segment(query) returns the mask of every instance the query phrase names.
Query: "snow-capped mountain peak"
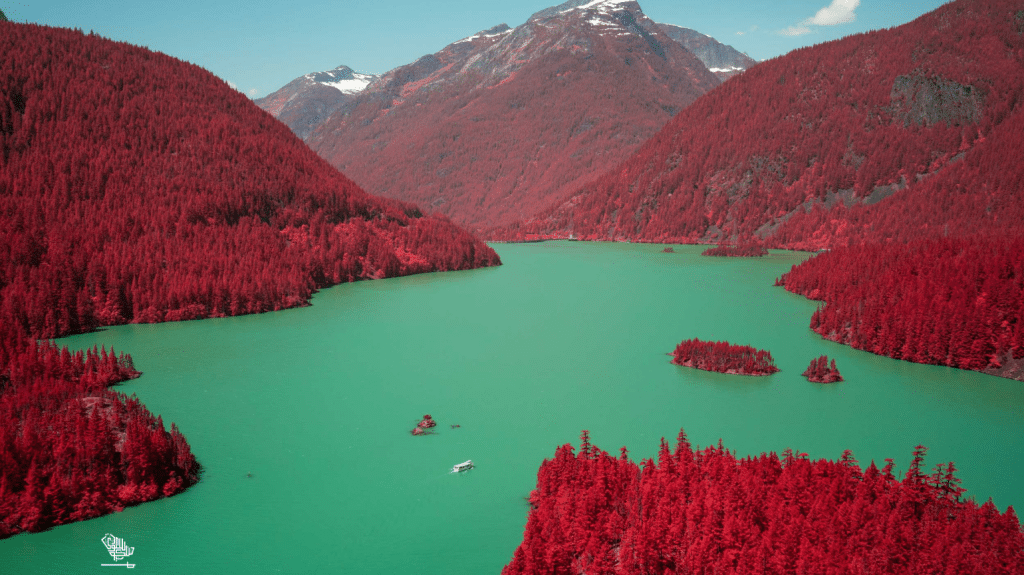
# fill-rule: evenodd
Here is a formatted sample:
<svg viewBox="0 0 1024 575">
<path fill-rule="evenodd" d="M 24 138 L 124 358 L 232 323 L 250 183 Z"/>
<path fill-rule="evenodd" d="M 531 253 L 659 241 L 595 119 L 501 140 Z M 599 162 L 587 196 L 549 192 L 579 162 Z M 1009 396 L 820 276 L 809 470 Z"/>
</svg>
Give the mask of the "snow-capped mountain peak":
<svg viewBox="0 0 1024 575">
<path fill-rule="evenodd" d="M 620 9 L 623 4 L 635 2 L 635 0 L 591 0 L 585 3 L 572 2 L 561 5 L 560 7 L 569 4 L 580 4 L 563 9 L 558 13 L 565 13 L 577 10 L 593 10 L 602 13 L 607 14 Z"/>
<path fill-rule="evenodd" d="M 315 83 L 335 88 L 345 94 L 355 94 L 364 90 L 378 76 L 367 74 L 363 74 L 355 72 L 349 67 L 342 65 L 332 70 L 307 74 L 303 78 Z"/>
<path fill-rule="evenodd" d="M 636 0 L 570 0 L 562 4 L 536 12 L 530 17 L 530 21 L 544 20 L 555 17 L 578 14 L 582 17 L 608 16 L 625 11 L 635 11 L 643 14 Z"/>
</svg>

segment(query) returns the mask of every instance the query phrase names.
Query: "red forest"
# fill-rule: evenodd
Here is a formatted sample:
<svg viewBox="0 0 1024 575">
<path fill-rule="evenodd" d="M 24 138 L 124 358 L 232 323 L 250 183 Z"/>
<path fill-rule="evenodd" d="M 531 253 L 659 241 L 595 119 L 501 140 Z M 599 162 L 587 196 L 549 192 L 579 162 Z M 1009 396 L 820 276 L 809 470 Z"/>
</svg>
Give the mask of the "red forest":
<svg viewBox="0 0 1024 575">
<path fill-rule="evenodd" d="M 849 37 L 798 50 L 756 66 L 716 88 L 679 113 L 633 155 L 526 222 L 494 232 L 495 239 L 516 240 L 575 237 L 579 239 L 698 243 L 754 234 L 767 239 L 770 247 L 816 249 L 861 242 L 1002 230 L 1020 231 L 1024 216 L 1024 163 L 1017 160 L 1024 137 L 1024 119 L 1019 109 L 1024 95 L 1024 43 L 1018 2 L 1010 0 L 956 0 L 903 26 Z"/>
<path fill-rule="evenodd" d="M 775 575 L 845 573 L 874 574 L 959 573 L 1012 575 L 1024 572 L 1024 534 L 1012 506 L 1003 514 L 989 501 L 981 505 L 964 498 L 954 463 L 936 465 L 930 474 L 924 466 L 925 447 L 918 446 L 903 479 L 896 478 L 892 459 L 880 470 L 872 463 L 863 470 L 848 449 L 838 461 L 808 459 L 807 454 L 771 453 L 739 459 L 721 445 L 694 449 L 681 431 L 673 451 L 663 438 L 656 462 L 649 458 L 636 465 L 623 447 L 618 459 L 592 446 L 584 430 L 578 454 L 570 444 L 558 448 L 553 459 L 542 462 L 523 538 L 502 575 L 584 573 L 589 575 L 668 574 L 744 574 Z"/>
<path fill-rule="evenodd" d="M 827 356 L 823 355 L 816 359 L 812 360 L 807 369 L 801 375 L 807 377 L 809 381 L 819 383 L 832 383 L 844 381 L 837 368 L 835 363 L 835 359 L 832 359 L 830 364 Z"/>
<path fill-rule="evenodd" d="M 764 376 L 778 371 L 770 352 L 753 348 L 749 346 L 733 345 L 726 342 L 707 342 L 697 339 L 683 340 L 674 350 L 672 362 L 677 365 L 721 373 Z"/>
<path fill-rule="evenodd" d="M 135 399 L 107 390 L 106 386 L 138 375 L 128 357 L 100 350 L 78 355 L 38 340 L 88 331 L 103 325 L 172 321 L 263 312 L 306 304 L 314 290 L 345 281 L 500 264 L 496 253 L 479 240 L 441 217 L 425 216 L 413 205 L 371 197 L 313 153 L 285 127 L 208 71 L 158 53 L 70 30 L 0 21 L 0 263 L 0 537 L 102 515 L 128 505 L 178 493 L 198 480 L 198 467 L 183 436 L 172 423 L 170 431 Z"/>
<path fill-rule="evenodd" d="M 415 206 L 370 196 L 312 152 L 283 125 L 208 71 L 161 54 L 69 30 L 3 22 L 0 26 L 0 236 L 0 316 L 43 338 L 87 331 L 99 325 L 158 322 L 255 313 L 304 305 L 316 289 L 348 281 L 499 264 L 494 250 L 441 217 L 423 216 Z"/>
<path fill-rule="evenodd" d="M 32 532 L 121 510 L 125 506 L 176 494 L 198 481 L 199 467 L 184 437 L 172 423 L 169 433 L 160 418 L 152 416 L 135 398 L 109 390 L 106 386 L 139 376 L 129 356 L 100 348 L 74 353 L 47 342 L 38 343 L 14 331 L 13 325 L 0 324 L 0 470 L 0 539 L 25 531 Z"/>
<path fill-rule="evenodd" d="M 977 237 L 971 238 L 947 238 L 841 248 L 823 253 L 796 266 L 775 282 L 792 292 L 826 302 L 812 315 L 811 328 L 827 339 L 881 355 L 909 361 L 968 369 L 1024 380 L 1024 238 Z"/>
<path fill-rule="evenodd" d="M 501 239 L 578 238 L 691 243 L 757 236 L 773 247 L 841 252 L 816 258 L 789 275 L 786 288 L 827 302 L 811 325 L 825 337 L 890 357 L 977 370 L 1022 379 L 1019 295 L 1020 273 L 990 269 L 968 282 L 946 268 L 930 269 L 928 263 L 963 261 L 924 254 L 918 266 L 910 255 L 958 238 L 989 265 L 1020 247 L 1014 238 L 1024 236 L 1024 162 L 1018 161 L 1024 137 L 1024 26 L 1019 4 L 1010 0 L 957 0 L 898 28 L 857 35 L 799 50 L 756 66 L 704 96 L 682 112 L 634 155 L 531 221 L 496 232 Z"/>
</svg>

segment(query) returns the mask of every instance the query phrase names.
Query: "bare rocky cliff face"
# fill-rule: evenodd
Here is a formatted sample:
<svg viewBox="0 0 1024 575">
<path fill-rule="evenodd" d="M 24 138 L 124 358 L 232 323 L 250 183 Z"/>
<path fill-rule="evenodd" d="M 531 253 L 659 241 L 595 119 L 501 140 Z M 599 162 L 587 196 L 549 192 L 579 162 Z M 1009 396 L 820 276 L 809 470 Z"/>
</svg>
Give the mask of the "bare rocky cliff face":
<svg viewBox="0 0 1024 575">
<path fill-rule="evenodd" d="M 671 38 L 681 44 L 699 58 L 706 67 L 723 81 L 745 71 L 755 65 L 757 61 L 729 46 L 721 43 L 711 37 L 694 30 L 669 24 L 659 24 L 662 30 Z"/>
</svg>

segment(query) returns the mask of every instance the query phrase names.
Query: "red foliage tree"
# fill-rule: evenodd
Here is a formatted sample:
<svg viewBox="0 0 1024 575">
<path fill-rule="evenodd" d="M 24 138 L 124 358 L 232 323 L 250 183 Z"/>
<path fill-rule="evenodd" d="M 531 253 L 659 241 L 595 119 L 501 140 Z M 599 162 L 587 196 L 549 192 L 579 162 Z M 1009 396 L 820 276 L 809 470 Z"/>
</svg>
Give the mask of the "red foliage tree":
<svg viewBox="0 0 1024 575">
<path fill-rule="evenodd" d="M 770 352 L 747 346 L 733 345 L 726 342 L 707 342 L 695 339 L 681 341 L 673 352 L 673 364 L 722 373 L 749 375 L 769 375 L 778 371 Z"/>
<path fill-rule="evenodd" d="M 638 465 L 628 458 L 624 447 L 618 459 L 590 444 L 586 431 L 577 454 L 569 444 L 558 448 L 553 459 L 541 463 L 523 538 L 502 574 L 707 574 L 720 573 L 786 575 L 797 573 L 944 573 L 1009 574 L 1024 572 L 1024 534 L 1012 507 L 1000 514 L 991 501 L 981 505 L 962 499 L 952 464 L 927 477 L 921 469 L 925 450 L 919 446 L 904 480 L 894 478 L 891 463 L 881 471 L 872 464 L 862 470 L 848 450 L 839 461 L 817 460 L 787 450 L 781 458 L 774 453 L 739 459 L 721 445 L 697 450 L 681 431 L 673 451 L 663 438 L 657 460 L 647 459 Z"/>
<path fill-rule="evenodd" d="M 70 30 L 0 21 L 0 263 L 0 537 L 101 515 L 128 505 L 177 493 L 197 481 L 198 467 L 181 432 L 172 424 L 170 431 L 135 400 L 106 389 L 107 385 L 137 375 L 128 357 L 101 349 L 77 354 L 35 340 L 88 331 L 102 325 L 172 321 L 263 312 L 306 304 L 315 289 L 347 281 L 499 264 L 497 255 L 479 240 L 441 217 L 425 216 L 413 205 L 371 197 L 309 150 L 289 130 L 209 72 L 159 53 Z"/>
<path fill-rule="evenodd" d="M 16 326 L 0 324 L 0 539 L 25 531 L 36 531 L 117 511 L 125 506 L 176 494 L 198 481 L 200 468 L 184 438 L 173 423 L 168 431 L 159 417 L 154 417 L 134 398 L 109 390 L 106 386 L 139 376 L 129 356 L 102 348 L 73 353 L 48 342 L 37 342 L 16 331 Z"/>
<path fill-rule="evenodd" d="M 966 238 L 945 238 L 838 248 L 800 263 L 776 281 L 788 290 L 825 303 L 811 317 L 811 328 L 825 338 L 881 355 L 909 361 L 968 369 L 1018 379 L 1024 376 L 1024 238 L 974 236 Z"/>
<path fill-rule="evenodd" d="M 823 355 L 816 359 L 812 360 L 808 367 L 802 375 L 808 378 L 809 381 L 820 383 L 831 383 L 844 381 L 836 366 L 834 358 L 830 365 L 827 356 Z"/>
<path fill-rule="evenodd" d="M 440 217 L 423 215 L 414 205 L 372 197 L 313 153 L 285 127 L 210 72 L 164 55 L 68 30 L 2 22 L 0 32 L 0 178 L 0 316 L 43 338 L 87 331 L 99 325 L 172 321 L 263 312 L 306 304 L 314 290 L 344 281 L 498 265 L 497 255 L 482 242 Z"/>
<path fill-rule="evenodd" d="M 522 223 L 493 231 L 493 239 L 520 240 L 573 237 L 585 240 L 623 240 L 674 243 L 697 243 L 748 236 L 764 237 L 770 247 L 814 250 L 871 241 L 901 240 L 992 231 L 1021 233 L 1024 220 L 1024 163 L 1017 160 L 1024 137 L 1024 115 L 1017 112 L 1024 95 L 1024 40 L 1016 14 L 1021 7 L 1013 0 L 956 0 L 903 26 L 856 35 L 798 50 L 753 67 L 696 100 L 630 156 Z"/>
</svg>

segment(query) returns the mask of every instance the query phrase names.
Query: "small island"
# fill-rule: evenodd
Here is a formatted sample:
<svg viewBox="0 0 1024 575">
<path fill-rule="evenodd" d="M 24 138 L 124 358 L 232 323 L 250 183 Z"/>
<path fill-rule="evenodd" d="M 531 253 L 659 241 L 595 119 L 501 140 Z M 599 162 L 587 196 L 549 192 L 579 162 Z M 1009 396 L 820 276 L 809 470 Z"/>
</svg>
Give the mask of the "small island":
<svg viewBox="0 0 1024 575">
<path fill-rule="evenodd" d="M 837 368 L 833 358 L 830 365 L 827 355 L 823 355 L 812 361 L 802 375 L 807 377 L 809 381 L 819 383 L 832 383 L 844 381 Z"/>
<path fill-rule="evenodd" d="M 749 346 L 733 345 L 727 342 L 708 342 L 697 339 L 683 340 L 674 350 L 672 362 L 677 365 L 721 373 L 742 375 L 765 376 L 779 371 L 769 351 L 754 349 Z"/>
<path fill-rule="evenodd" d="M 416 426 L 410 433 L 415 436 L 427 434 L 426 430 L 432 428 L 436 426 L 436 421 L 433 420 L 431 414 L 426 414 L 420 422 Z"/>
</svg>

